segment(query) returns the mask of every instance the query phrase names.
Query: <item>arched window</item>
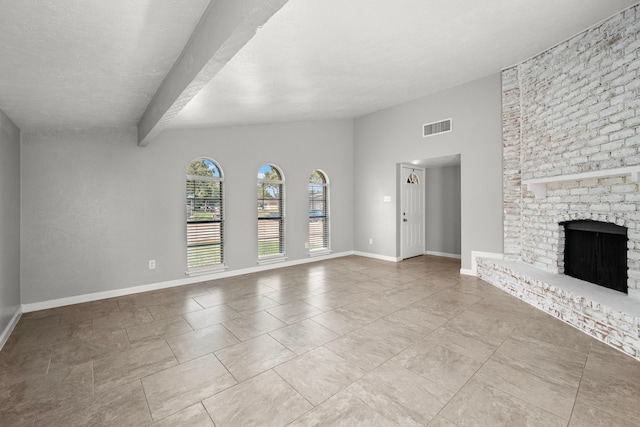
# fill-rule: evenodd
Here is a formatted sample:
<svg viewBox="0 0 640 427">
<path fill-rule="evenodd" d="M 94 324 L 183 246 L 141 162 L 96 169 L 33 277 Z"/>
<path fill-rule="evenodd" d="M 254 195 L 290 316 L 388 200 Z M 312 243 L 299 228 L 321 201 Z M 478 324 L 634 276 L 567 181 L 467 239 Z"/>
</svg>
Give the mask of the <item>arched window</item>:
<svg viewBox="0 0 640 427">
<path fill-rule="evenodd" d="M 221 169 L 213 160 L 206 158 L 198 158 L 191 162 L 187 168 L 186 175 L 187 241 L 187 267 L 189 271 L 204 269 L 208 270 L 216 266 L 222 267 L 224 260 L 224 246 L 223 242 L 224 230 L 223 187 L 224 179 Z"/>
<path fill-rule="evenodd" d="M 321 170 L 316 170 L 310 175 L 308 187 L 309 191 L 309 249 L 310 253 L 326 252 L 330 249 L 329 232 L 329 183 L 326 175 Z"/>
<path fill-rule="evenodd" d="M 258 256 L 259 260 L 278 258 L 284 257 L 285 250 L 284 245 L 284 177 L 280 169 L 273 165 L 263 165 L 258 172 L 257 188 Z"/>
</svg>

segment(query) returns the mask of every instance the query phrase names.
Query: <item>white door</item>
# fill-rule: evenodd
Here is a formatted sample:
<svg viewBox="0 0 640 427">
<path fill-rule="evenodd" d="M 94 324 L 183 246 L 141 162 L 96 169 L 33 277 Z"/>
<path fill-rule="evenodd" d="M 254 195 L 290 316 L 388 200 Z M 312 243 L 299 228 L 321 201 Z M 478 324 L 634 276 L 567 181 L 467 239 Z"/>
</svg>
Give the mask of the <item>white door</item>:
<svg viewBox="0 0 640 427">
<path fill-rule="evenodd" d="M 424 202 L 425 198 L 424 175 L 424 169 L 412 167 L 402 166 L 401 171 L 401 210 L 400 214 L 401 228 L 401 257 L 404 259 L 424 254 L 424 243 L 425 239 L 424 222 L 425 209 Z"/>
</svg>

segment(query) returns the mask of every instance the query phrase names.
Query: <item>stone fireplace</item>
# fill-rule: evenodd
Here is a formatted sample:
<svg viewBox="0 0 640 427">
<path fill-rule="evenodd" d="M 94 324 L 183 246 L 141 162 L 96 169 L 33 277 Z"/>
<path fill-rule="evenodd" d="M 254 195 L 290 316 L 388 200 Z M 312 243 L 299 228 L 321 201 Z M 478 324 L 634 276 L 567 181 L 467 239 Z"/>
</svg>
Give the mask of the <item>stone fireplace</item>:
<svg viewBox="0 0 640 427">
<path fill-rule="evenodd" d="M 640 6 L 636 5 L 532 58 L 503 71 L 503 164 L 504 260 L 478 259 L 477 270 L 480 277 L 640 360 L 640 156 Z M 576 256 L 572 247 L 566 253 L 565 224 L 596 223 L 610 230 L 625 230 L 624 242 L 615 249 L 626 265 L 626 277 L 621 285 L 628 294 L 605 288 L 565 275 L 565 255 Z"/>
</svg>

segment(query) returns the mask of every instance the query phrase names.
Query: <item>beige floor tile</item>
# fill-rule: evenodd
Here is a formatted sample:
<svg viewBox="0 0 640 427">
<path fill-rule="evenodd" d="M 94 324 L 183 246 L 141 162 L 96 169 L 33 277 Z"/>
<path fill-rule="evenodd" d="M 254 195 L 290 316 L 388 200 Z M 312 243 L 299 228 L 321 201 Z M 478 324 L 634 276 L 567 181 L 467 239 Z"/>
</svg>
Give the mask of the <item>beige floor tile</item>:
<svg viewBox="0 0 640 427">
<path fill-rule="evenodd" d="M 237 278 L 235 283 L 231 283 L 227 285 L 220 286 L 216 285 L 208 288 L 209 295 L 198 296 L 193 298 L 201 305 L 206 308 L 225 303 L 229 301 L 239 300 L 260 295 L 268 294 L 274 292 L 274 289 L 264 285 L 253 283 L 241 283 L 242 278 Z"/>
<path fill-rule="evenodd" d="M 521 327 L 533 320 L 539 320 L 546 321 L 549 315 L 542 311 L 535 308 L 503 291 L 499 295 L 492 294 L 485 296 L 475 304 L 469 307 L 468 311 L 479 313 L 489 317 L 497 317 L 503 319 L 508 319 L 509 322 L 517 327 Z"/>
<path fill-rule="evenodd" d="M 445 418 L 441 416 L 437 416 L 426 426 L 429 427 L 458 427 L 450 421 Z"/>
<path fill-rule="evenodd" d="M 470 381 L 448 404 L 440 414 L 460 427 L 469 426 L 503 426 L 507 427 L 520 426 L 534 426 L 538 427 L 553 426 L 567 426 L 567 420 L 544 411 L 537 407 L 526 403 L 506 393 L 478 381 Z"/>
<path fill-rule="evenodd" d="M 585 354 L 588 353 L 592 338 L 573 327 L 551 316 L 547 316 L 544 321 L 536 320 L 531 320 L 522 324 L 515 329 L 512 334 L 513 338 L 528 339 L 534 340 L 534 342 L 542 342 Z"/>
<path fill-rule="evenodd" d="M 291 302 L 305 299 L 311 296 L 306 289 L 296 289 L 287 288 L 266 294 L 265 296 L 280 304 L 285 304 Z"/>
<path fill-rule="evenodd" d="M 385 320 L 395 323 L 413 331 L 422 336 L 424 336 L 446 323 L 447 319 L 443 317 L 436 316 L 416 308 L 407 307 L 396 311 L 384 317 Z"/>
<path fill-rule="evenodd" d="M 491 317 L 478 313 L 470 311 L 465 311 L 449 321 L 446 326 L 447 331 L 454 331 L 460 334 L 466 335 L 489 344 L 496 347 L 503 343 L 511 334 L 515 329 L 514 325 L 509 322 L 498 317 Z"/>
<path fill-rule="evenodd" d="M 178 364 L 178 361 L 165 341 L 158 341 L 153 343 L 132 348 L 114 355 L 99 359 L 94 362 L 94 382 L 95 392 L 98 393 L 108 390 L 120 385 L 126 384 Z"/>
<path fill-rule="evenodd" d="M 616 354 L 609 355 L 592 352 L 590 355 L 580 383 L 580 388 L 578 394 L 578 399 L 585 404 L 617 415 L 629 419 L 640 420 L 640 408 L 638 401 L 640 393 L 640 363 L 629 357 Z"/>
<path fill-rule="evenodd" d="M 428 285 L 421 286 L 417 286 L 414 284 L 407 284 L 398 287 L 386 292 L 379 294 L 382 301 L 398 309 L 409 306 L 422 300 L 437 291 L 441 289 L 441 287 L 431 290 L 428 289 Z"/>
<path fill-rule="evenodd" d="M 310 319 L 308 319 L 269 333 L 268 334 L 297 354 L 301 354 L 314 349 L 326 343 L 339 337 L 338 334 L 322 326 Z"/>
<path fill-rule="evenodd" d="M 11 354 L 15 354 L 31 352 L 35 350 L 50 349 L 53 344 L 60 343 L 65 343 L 71 339 L 91 338 L 93 332 L 91 320 L 87 320 L 78 322 L 63 322 L 59 316 L 55 316 L 42 319 L 36 319 L 24 323 L 19 322 L 12 335 L 16 340 L 14 344 L 9 346 L 7 350 L 11 349 Z"/>
<path fill-rule="evenodd" d="M 191 326 L 195 330 L 204 328 L 219 324 L 225 321 L 241 317 L 241 315 L 230 307 L 223 304 L 195 312 L 184 314 L 183 317 Z"/>
<path fill-rule="evenodd" d="M 210 289 L 208 294 L 197 296 L 193 298 L 196 302 L 204 308 L 209 308 L 224 304 L 224 303 L 232 298 L 225 295 L 224 291 L 218 290 L 213 291 Z"/>
<path fill-rule="evenodd" d="M 187 313 L 199 311 L 203 309 L 197 302 L 190 298 L 185 299 L 176 299 L 178 300 L 171 299 L 165 304 L 149 306 L 148 308 L 155 320 L 165 319 L 178 316 Z"/>
<path fill-rule="evenodd" d="M 221 324 L 212 326 L 165 339 L 173 351 L 177 359 L 181 363 L 230 346 L 239 343 L 239 340 L 225 328 Z"/>
<path fill-rule="evenodd" d="M 198 296 L 207 295 L 209 292 L 207 288 L 202 284 L 191 284 L 177 287 L 164 289 L 163 291 L 169 300 L 174 299 L 181 299 L 192 298 Z"/>
<path fill-rule="evenodd" d="M 634 418 L 626 419 L 601 409 L 596 408 L 583 403 L 578 399 L 575 405 L 569 425 L 569 427 L 638 427 L 638 419 Z"/>
<path fill-rule="evenodd" d="M 49 348 L 26 353 L 11 355 L 7 352 L 0 352 L 0 387 L 5 387 L 18 382 L 31 378 L 46 375 L 48 370 L 52 352 Z"/>
<path fill-rule="evenodd" d="M 397 287 L 401 285 L 402 283 L 397 284 L 384 278 L 372 278 L 374 279 L 369 279 L 358 282 L 355 286 L 362 290 L 377 294 L 388 291 Z M 393 276 L 388 276 L 393 278 Z"/>
<path fill-rule="evenodd" d="M 143 345 L 159 339 L 163 339 L 169 337 L 193 331 L 190 325 L 181 317 L 159 320 L 141 325 L 132 327 L 126 329 L 129 339 L 132 345 Z"/>
<path fill-rule="evenodd" d="M 147 307 L 136 307 L 129 311 L 109 313 L 105 316 L 92 319 L 94 333 L 98 334 L 112 332 L 120 329 L 124 329 L 135 326 L 140 325 L 154 321 L 154 319 Z"/>
<path fill-rule="evenodd" d="M 401 353 L 392 360 L 396 363 L 442 386 L 451 391 L 456 392 L 473 376 L 483 363 L 441 346 L 435 345 L 428 341 L 423 340 L 416 343 Z"/>
<path fill-rule="evenodd" d="M 196 404 L 163 419 L 153 424 L 154 427 L 216 427 L 201 402 Z"/>
<path fill-rule="evenodd" d="M 565 348 L 539 341 L 525 340 L 511 337 L 501 345 L 492 358 L 496 362 L 509 365 L 521 371 L 535 375 L 555 384 L 571 387 L 576 387 L 581 379 L 587 356 L 582 353 L 572 351 Z"/>
<path fill-rule="evenodd" d="M 395 336 L 390 334 L 386 335 L 386 339 L 382 339 L 374 332 L 368 331 L 356 330 L 324 345 L 327 348 L 348 360 L 352 363 L 368 371 L 373 369 L 400 353 L 411 344 L 411 340 L 401 336 Z"/>
<path fill-rule="evenodd" d="M 476 336 L 467 335 L 449 329 L 447 323 L 440 328 L 432 332 L 423 339 L 425 345 L 440 346 L 481 362 L 485 361 L 492 356 L 498 347 L 481 340 Z"/>
<path fill-rule="evenodd" d="M 341 335 L 351 332 L 376 320 L 376 318 L 369 315 L 365 315 L 354 312 L 344 308 L 339 308 L 313 317 L 312 320 Z"/>
<path fill-rule="evenodd" d="M 162 290 L 153 291 L 129 295 L 117 298 L 116 300 L 120 311 L 132 310 L 136 308 L 165 304 L 169 302 L 168 294 Z"/>
<path fill-rule="evenodd" d="M 255 337 L 275 330 L 286 326 L 286 323 L 265 312 L 259 312 L 253 314 L 237 318 L 223 322 L 223 325 L 241 341 L 245 341 Z"/>
<path fill-rule="evenodd" d="M 394 422 L 389 420 L 365 404 L 347 391 L 343 391 L 328 400 L 303 416 L 291 424 L 290 427 L 329 426 L 334 426 L 349 427 L 356 426 L 379 427 L 384 427 L 399 426 Z"/>
<path fill-rule="evenodd" d="M 370 333 L 379 337 L 381 340 L 386 341 L 389 339 L 404 339 L 409 343 L 414 342 L 424 337 L 429 331 L 428 329 L 424 329 L 412 324 L 408 324 L 401 321 L 394 321 L 384 318 L 378 320 L 359 329 L 358 331 L 365 333 Z"/>
<path fill-rule="evenodd" d="M 344 288 L 320 294 L 309 297 L 304 300 L 307 303 L 323 311 L 328 311 L 354 303 L 371 296 L 370 292 L 361 290 L 354 292 Z"/>
<path fill-rule="evenodd" d="M 158 420 L 173 414 L 236 384 L 235 380 L 213 354 L 211 354 L 181 364 L 141 379 L 153 419 Z"/>
<path fill-rule="evenodd" d="M 36 412 L 31 413 L 27 414 L 22 414 L 17 412 L 12 408 L 0 408 L 0 420 L 2 420 L 3 425 L 14 427 L 33 427 L 36 420 Z"/>
<path fill-rule="evenodd" d="M 319 309 L 309 305 L 302 301 L 296 301 L 268 309 L 265 311 L 288 324 L 292 324 L 316 315 L 323 313 L 323 311 Z"/>
<path fill-rule="evenodd" d="M 72 366 L 66 370 L 32 378 L 6 386 L 0 385 L 0 420 L 6 418 L 19 419 L 32 419 L 38 413 L 53 410 L 72 403 L 79 399 L 93 394 L 93 378 L 92 361 Z"/>
<path fill-rule="evenodd" d="M 470 294 L 455 291 L 448 289 L 444 289 L 415 303 L 413 306 L 434 315 L 450 319 L 461 313 L 482 299 L 481 297 Z"/>
<path fill-rule="evenodd" d="M 93 319 L 98 317 L 102 317 L 108 314 L 120 311 L 117 301 L 113 299 L 107 299 L 66 306 L 60 308 L 61 322 L 65 322 L 75 323 Z"/>
<path fill-rule="evenodd" d="M 452 392 L 392 362 L 387 362 L 366 375 L 350 386 L 348 390 L 365 403 L 387 418 L 396 422 L 402 426 L 422 426 L 430 422 L 433 417 L 438 413 L 453 396 Z"/>
<path fill-rule="evenodd" d="M 509 364 L 489 359 L 480 369 L 474 378 L 503 391 L 513 396 L 565 419 L 570 418 L 579 384 L 571 385 L 561 382 L 557 382 L 539 377 Z"/>
<path fill-rule="evenodd" d="M 373 296 L 347 305 L 344 308 L 359 315 L 367 319 L 372 319 L 369 321 L 374 321 L 392 313 L 398 309 L 397 307 L 391 305 L 387 302 L 377 296 Z"/>
<path fill-rule="evenodd" d="M 368 372 L 353 363 L 322 346 L 316 349 L 274 368 L 274 370 L 300 393 L 314 405 L 318 405 L 333 395 L 341 391 Z"/>
<path fill-rule="evenodd" d="M 263 373 L 202 401 L 217 427 L 232 426 L 254 426 L 258 427 L 277 426 L 285 426 L 311 409 L 312 405 L 276 374 L 271 369 Z"/>
<path fill-rule="evenodd" d="M 74 339 L 54 345 L 52 355 L 51 364 L 52 368 L 59 364 L 74 364 L 86 362 L 118 353 L 130 348 L 129 341 L 125 330 L 115 330 L 109 333 L 97 334 L 89 338 Z"/>
<path fill-rule="evenodd" d="M 110 390 L 104 393 L 96 394 L 95 398 L 83 400 L 81 405 L 72 405 L 55 411 L 51 411 L 39 416 L 35 426 L 59 426 L 63 427 L 84 425 L 89 426 L 140 426 L 149 424 L 151 419 L 143 390 L 139 380 Z"/>
<path fill-rule="evenodd" d="M 215 354 L 225 366 L 238 381 L 243 381 L 289 360 L 295 357 L 296 355 L 273 338 L 268 335 L 263 335 L 255 338 L 215 352 Z"/>
<path fill-rule="evenodd" d="M 250 314 L 276 307 L 280 305 L 279 303 L 263 295 L 256 296 L 242 299 L 229 301 L 225 304 L 227 305 L 242 315 Z"/>
</svg>

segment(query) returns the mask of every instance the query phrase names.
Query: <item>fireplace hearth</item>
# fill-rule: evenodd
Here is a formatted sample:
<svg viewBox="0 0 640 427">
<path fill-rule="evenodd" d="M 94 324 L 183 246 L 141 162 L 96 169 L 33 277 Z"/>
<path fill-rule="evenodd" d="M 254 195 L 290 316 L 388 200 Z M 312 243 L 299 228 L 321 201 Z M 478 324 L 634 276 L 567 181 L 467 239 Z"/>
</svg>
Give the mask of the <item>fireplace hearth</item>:
<svg viewBox="0 0 640 427">
<path fill-rule="evenodd" d="M 564 222 L 565 236 L 564 271 L 566 275 L 628 294 L 627 277 L 627 228 L 610 223 L 586 220 Z"/>
</svg>

